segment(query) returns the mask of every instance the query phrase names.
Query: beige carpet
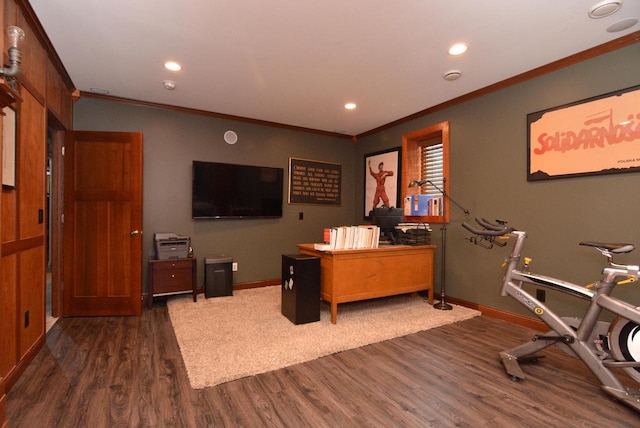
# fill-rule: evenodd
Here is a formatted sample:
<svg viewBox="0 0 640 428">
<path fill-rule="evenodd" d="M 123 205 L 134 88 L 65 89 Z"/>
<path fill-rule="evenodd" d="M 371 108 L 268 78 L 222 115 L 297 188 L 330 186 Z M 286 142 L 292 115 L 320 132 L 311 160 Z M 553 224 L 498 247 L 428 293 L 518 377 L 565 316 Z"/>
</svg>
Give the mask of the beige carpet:
<svg viewBox="0 0 640 428">
<path fill-rule="evenodd" d="M 235 291 L 233 296 L 209 298 L 199 297 L 195 304 L 189 295 L 168 300 L 169 315 L 177 338 L 192 387 L 198 389 L 312 360 L 330 354 L 468 319 L 478 316 L 481 312 L 458 306 L 449 311 L 436 310 L 420 297 L 405 295 L 339 305 L 337 324 L 331 324 L 329 305 L 323 302 L 321 306 L 321 321 L 297 325 L 281 314 L 281 291 L 279 285 L 260 288 Z"/>
</svg>

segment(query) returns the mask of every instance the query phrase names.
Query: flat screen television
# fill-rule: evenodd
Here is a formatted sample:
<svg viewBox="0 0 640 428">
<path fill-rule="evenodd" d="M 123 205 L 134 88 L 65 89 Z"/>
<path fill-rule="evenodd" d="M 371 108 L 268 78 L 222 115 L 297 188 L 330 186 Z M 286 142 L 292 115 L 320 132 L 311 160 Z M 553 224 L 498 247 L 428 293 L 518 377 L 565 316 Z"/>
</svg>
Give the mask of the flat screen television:
<svg viewBox="0 0 640 428">
<path fill-rule="evenodd" d="M 284 172 L 283 168 L 243 165 L 213 162 L 193 161 L 192 214 L 193 219 L 272 218 L 282 217 L 283 208 L 283 180 Z"/>
</svg>

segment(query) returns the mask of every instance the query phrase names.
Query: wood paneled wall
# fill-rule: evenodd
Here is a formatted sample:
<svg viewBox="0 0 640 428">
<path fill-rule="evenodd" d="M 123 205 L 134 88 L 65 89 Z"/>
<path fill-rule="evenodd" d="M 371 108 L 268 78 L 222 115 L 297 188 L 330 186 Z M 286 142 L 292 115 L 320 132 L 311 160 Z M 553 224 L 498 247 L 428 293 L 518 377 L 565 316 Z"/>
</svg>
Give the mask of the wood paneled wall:
<svg viewBox="0 0 640 428">
<path fill-rule="evenodd" d="M 0 202 L 0 350 L 0 427 L 5 426 L 5 390 L 10 388 L 45 342 L 47 242 L 47 138 L 48 118 L 54 118 L 58 128 L 72 129 L 73 85 L 50 44 L 28 1 L 24 0 L 0 0 L 0 20 L 3 24 L 2 31 L 9 25 L 17 25 L 25 31 L 25 38 L 22 49 L 22 71 L 18 77 L 20 98 L 13 106 L 17 111 L 16 132 L 16 187 L 3 187 Z M 5 63 L 8 63 L 4 37 L 0 37 L 0 48 Z"/>
</svg>

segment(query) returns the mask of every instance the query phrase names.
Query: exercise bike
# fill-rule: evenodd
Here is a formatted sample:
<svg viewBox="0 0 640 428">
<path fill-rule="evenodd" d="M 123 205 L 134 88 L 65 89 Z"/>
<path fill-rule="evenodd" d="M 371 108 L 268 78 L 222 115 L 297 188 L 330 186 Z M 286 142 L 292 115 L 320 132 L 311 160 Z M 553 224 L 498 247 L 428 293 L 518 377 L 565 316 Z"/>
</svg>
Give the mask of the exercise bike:
<svg viewBox="0 0 640 428">
<path fill-rule="evenodd" d="M 640 390 L 624 386 L 611 369 L 621 369 L 635 381 L 640 383 L 640 308 L 611 296 L 614 286 L 635 282 L 639 274 L 639 266 L 615 264 L 613 260 L 614 255 L 631 252 L 635 248 L 633 244 L 590 242 L 580 242 L 584 246 L 593 247 L 607 259 L 602 278 L 594 283 L 586 286 L 578 285 L 559 279 L 530 272 L 530 258 L 521 258 L 521 252 L 528 233 L 507 226 L 505 221 L 490 222 L 484 219 L 476 219 L 481 230 L 463 221 L 463 227 L 475 235 L 470 241 L 487 248 L 493 248 L 495 244 L 503 246 L 504 240 L 513 237 L 515 241 L 512 251 L 505 261 L 506 268 L 501 291 L 501 295 L 512 297 L 543 321 L 550 329 L 547 333 L 534 335 L 532 340 L 520 346 L 498 353 L 506 371 L 514 381 L 526 378 L 520 363 L 536 361 L 542 357 L 537 352 L 556 343 L 567 353 L 582 360 L 599 380 L 602 388 L 607 394 L 640 412 Z M 582 318 L 560 317 L 522 287 L 525 283 L 558 291 L 590 302 Z M 610 323 L 600 321 L 599 317 L 604 309 L 618 316 Z"/>
</svg>

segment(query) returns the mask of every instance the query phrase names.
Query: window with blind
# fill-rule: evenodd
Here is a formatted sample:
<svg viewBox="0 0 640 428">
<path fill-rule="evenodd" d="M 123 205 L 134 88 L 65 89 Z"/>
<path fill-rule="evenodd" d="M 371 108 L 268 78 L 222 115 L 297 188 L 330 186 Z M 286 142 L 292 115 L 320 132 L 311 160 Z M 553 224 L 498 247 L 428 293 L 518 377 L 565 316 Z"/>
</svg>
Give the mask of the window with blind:
<svg viewBox="0 0 640 428">
<path fill-rule="evenodd" d="M 449 201 L 444 200 L 443 192 L 449 193 L 449 122 L 444 122 L 403 135 L 402 158 L 402 197 L 405 209 L 405 220 L 416 222 L 449 222 Z M 412 181 L 427 181 L 423 185 L 415 187 L 408 187 Z"/>
<path fill-rule="evenodd" d="M 427 180 L 429 183 L 423 185 L 420 193 L 437 196 L 441 196 L 441 192 L 437 189 L 444 189 L 443 154 L 443 143 L 436 143 L 436 144 L 420 146 L 420 180 Z"/>
</svg>

